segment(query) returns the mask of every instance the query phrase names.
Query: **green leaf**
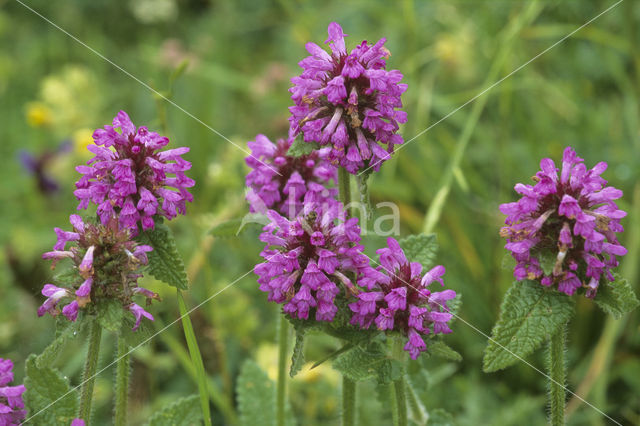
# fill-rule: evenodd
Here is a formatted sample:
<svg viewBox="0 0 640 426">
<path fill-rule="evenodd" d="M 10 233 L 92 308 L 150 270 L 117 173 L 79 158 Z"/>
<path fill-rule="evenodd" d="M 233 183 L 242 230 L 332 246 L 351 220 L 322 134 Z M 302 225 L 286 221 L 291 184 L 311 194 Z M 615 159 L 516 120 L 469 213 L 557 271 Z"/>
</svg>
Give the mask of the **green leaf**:
<svg viewBox="0 0 640 426">
<path fill-rule="evenodd" d="M 121 302 L 117 300 L 109 299 L 98 304 L 97 309 L 97 320 L 103 328 L 113 332 L 119 332 L 122 326 L 124 314 L 124 309 Z"/>
<path fill-rule="evenodd" d="M 445 410 L 440 408 L 438 408 L 429 412 L 429 416 L 428 425 L 431 426 L 452 426 L 456 424 L 453 419 L 453 415 Z"/>
<path fill-rule="evenodd" d="M 640 303 L 637 298 L 632 286 L 627 280 L 617 275 L 614 275 L 615 281 L 604 284 L 599 286 L 597 293 L 594 299 L 595 303 L 605 312 L 611 315 L 616 319 L 620 319 L 621 317 L 635 309 Z"/>
<path fill-rule="evenodd" d="M 153 247 L 152 251 L 148 253 L 149 263 L 149 271 L 155 278 L 177 288 L 184 290 L 188 289 L 188 283 L 183 260 L 178 252 L 172 232 L 167 226 L 161 223 L 156 223 L 155 228 L 141 233 L 139 237 L 140 241 Z"/>
<path fill-rule="evenodd" d="M 407 258 L 411 262 L 419 262 L 424 268 L 423 274 L 434 266 L 435 257 L 437 253 L 438 247 L 435 234 L 418 234 L 416 235 L 411 235 L 399 241 L 399 243 Z"/>
<path fill-rule="evenodd" d="M 129 347 L 134 348 L 149 342 L 154 333 L 154 329 L 151 322 L 147 321 L 141 321 L 138 328 L 134 331 L 133 330 L 135 323 L 134 317 L 131 315 L 125 315 L 123 319 L 120 331 L 120 336 L 124 338 Z"/>
<path fill-rule="evenodd" d="M 300 137 L 294 140 L 292 144 L 287 153 L 288 156 L 294 157 L 298 157 L 308 155 L 315 150 L 319 149 L 320 145 L 316 142 L 306 142 Z"/>
<path fill-rule="evenodd" d="M 546 276 L 552 274 L 554 268 L 557 260 L 557 257 L 550 250 L 544 250 L 537 253 L 536 255 L 539 260 L 541 268 Z"/>
<path fill-rule="evenodd" d="M 443 342 L 439 340 L 433 340 L 427 342 L 427 353 L 431 356 L 443 358 L 449 360 L 458 362 L 462 360 L 462 356 L 458 352 L 454 350 Z"/>
<path fill-rule="evenodd" d="M 292 360 L 289 373 L 292 378 L 301 370 L 305 362 L 304 353 L 304 347 L 305 329 L 295 329 L 295 344 L 293 350 L 292 356 Z"/>
<path fill-rule="evenodd" d="M 209 232 L 213 236 L 221 238 L 232 237 L 238 236 L 251 229 L 261 230 L 269 221 L 265 215 L 258 213 L 249 213 L 241 218 L 235 218 L 221 223 L 213 227 Z"/>
<path fill-rule="evenodd" d="M 514 282 L 506 294 L 501 306 L 500 316 L 492 331 L 492 336 L 485 350 L 483 368 L 485 372 L 497 371 L 513 364 L 520 358 L 528 356 L 553 335 L 564 325 L 568 322 L 574 310 L 574 302 L 572 298 L 555 290 L 547 289 L 538 282 L 526 280 L 521 282 Z"/>
<path fill-rule="evenodd" d="M 237 383 L 237 394 L 240 417 L 240 424 L 249 426 L 258 425 L 275 425 L 275 384 L 269 378 L 265 372 L 252 360 L 247 360 L 243 365 Z"/>
<path fill-rule="evenodd" d="M 191 396 L 179 399 L 158 412 L 152 415 L 147 424 L 149 426 L 188 426 L 201 424 L 202 418 L 202 414 L 199 403 L 199 398 L 196 394 Z"/>
<path fill-rule="evenodd" d="M 63 378 L 59 372 L 50 368 L 37 366 L 37 356 L 31 354 L 26 363 L 26 375 L 24 382 L 26 390 L 24 394 L 25 406 L 30 416 L 35 416 L 29 420 L 29 424 L 36 425 L 52 425 L 69 424 L 76 417 L 78 396 L 75 390 L 71 391 L 67 380 Z"/>
<path fill-rule="evenodd" d="M 81 331 L 85 322 L 81 321 L 77 321 L 70 324 L 61 331 L 52 342 L 45 348 L 43 352 L 36 357 L 35 361 L 38 368 L 47 367 L 55 362 L 61 350 L 65 347 L 69 340 L 75 338 Z M 66 318 L 65 322 L 69 322 Z"/>
<path fill-rule="evenodd" d="M 332 364 L 333 368 L 337 370 L 347 377 L 355 381 L 366 380 L 372 378 L 376 378 L 379 384 L 389 383 L 400 376 L 402 367 L 400 361 L 390 358 L 387 354 L 383 343 L 375 341 L 364 347 L 357 346 L 337 357 Z"/>
</svg>

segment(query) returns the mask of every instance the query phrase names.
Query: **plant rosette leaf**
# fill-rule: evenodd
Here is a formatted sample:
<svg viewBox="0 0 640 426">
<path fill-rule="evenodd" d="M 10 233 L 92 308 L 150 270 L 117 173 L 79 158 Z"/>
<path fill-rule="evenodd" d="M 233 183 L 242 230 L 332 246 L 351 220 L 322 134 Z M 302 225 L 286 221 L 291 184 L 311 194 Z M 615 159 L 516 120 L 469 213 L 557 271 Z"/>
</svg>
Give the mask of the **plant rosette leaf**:
<svg viewBox="0 0 640 426">
<path fill-rule="evenodd" d="M 537 282 L 526 280 L 519 282 L 514 282 L 506 294 L 501 306 L 499 318 L 492 331 L 492 335 L 484 354 L 483 367 L 484 372 L 493 372 L 507 367 L 534 352 L 538 347 L 561 329 L 570 319 L 574 311 L 575 301 L 565 294 L 546 288 Z"/>
</svg>

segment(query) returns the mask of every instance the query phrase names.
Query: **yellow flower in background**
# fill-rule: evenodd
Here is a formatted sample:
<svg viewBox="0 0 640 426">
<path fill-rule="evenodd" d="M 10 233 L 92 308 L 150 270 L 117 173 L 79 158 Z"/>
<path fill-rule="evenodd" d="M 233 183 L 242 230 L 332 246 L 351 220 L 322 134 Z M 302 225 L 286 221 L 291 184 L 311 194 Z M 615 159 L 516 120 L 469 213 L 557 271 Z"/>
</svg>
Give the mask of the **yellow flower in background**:
<svg viewBox="0 0 640 426">
<path fill-rule="evenodd" d="M 52 123 L 53 119 L 52 111 L 42 102 L 32 102 L 27 104 L 26 111 L 26 116 L 27 122 L 30 126 L 35 127 L 42 127 L 50 125 Z"/>
<path fill-rule="evenodd" d="M 75 153 L 87 157 L 91 157 L 93 154 L 87 149 L 88 145 L 93 144 L 93 139 L 92 135 L 94 131 L 88 128 L 82 128 L 75 131 L 72 136 L 72 140 Z"/>
</svg>

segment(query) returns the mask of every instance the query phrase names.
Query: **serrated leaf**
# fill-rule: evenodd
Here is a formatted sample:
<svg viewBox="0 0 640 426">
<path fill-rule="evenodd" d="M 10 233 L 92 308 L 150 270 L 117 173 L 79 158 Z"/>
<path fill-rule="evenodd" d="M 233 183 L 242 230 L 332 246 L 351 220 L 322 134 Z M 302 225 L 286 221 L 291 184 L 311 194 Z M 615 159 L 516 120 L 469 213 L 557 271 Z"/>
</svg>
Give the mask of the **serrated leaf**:
<svg viewBox="0 0 640 426">
<path fill-rule="evenodd" d="M 295 139 L 286 154 L 291 157 L 299 157 L 304 155 L 308 155 L 315 150 L 319 149 L 320 145 L 315 142 L 305 142 L 301 137 Z"/>
<path fill-rule="evenodd" d="M 58 356 L 61 350 L 65 347 L 69 340 L 77 336 L 81 331 L 85 322 L 81 321 L 77 321 L 72 323 L 71 323 L 61 331 L 51 343 L 45 348 L 43 352 L 36 357 L 36 367 L 41 368 L 46 367 L 54 363 Z M 67 323 L 70 321 L 64 319 Z"/>
<path fill-rule="evenodd" d="M 258 425 L 275 425 L 275 384 L 269 378 L 265 372 L 252 360 L 247 360 L 243 365 L 237 383 L 237 389 L 238 405 L 241 424 L 249 426 Z"/>
<path fill-rule="evenodd" d="M 221 223 L 213 227 L 209 232 L 213 236 L 221 238 L 232 237 L 238 236 L 251 229 L 261 230 L 269 221 L 266 215 L 258 213 L 249 213 L 241 218 L 235 218 Z"/>
<path fill-rule="evenodd" d="M 356 381 L 366 380 L 372 378 L 376 378 L 378 383 L 382 384 L 389 383 L 400 377 L 402 370 L 402 366 L 399 361 L 391 358 L 387 355 L 384 345 L 379 342 L 374 342 L 364 347 L 357 346 L 350 350 L 345 352 L 336 358 L 332 364 L 333 368 L 337 370 L 350 379 Z"/>
<path fill-rule="evenodd" d="M 632 286 L 627 280 L 617 275 L 614 275 L 615 281 L 606 283 L 599 286 L 597 293 L 594 299 L 595 303 L 605 312 L 611 315 L 616 319 L 620 319 L 621 317 L 635 309 L 640 303 L 637 298 Z"/>
<path fill-rule="evenodd" d="M 37 366 L 36 355 L 31 355 L 26 361 L 26 375 L 24 381 L 25 388 L 24 399 L 25 406 L 31 417 L 28 424 L 37 425 L 52 425 L 69 424 L 76 416 L 78 396 L 75 390 L 71 391 L 67 380 L 63 378 L 59 372 L 50 368 Z"/>
<path fill-rule="evenodd" d="M 431 356 L 443 358 L 449 360 L 458 362 L 462 360 L 462 356 L 456 351 L 447 345 L 443 342 L 439 340 L 432 340 L 427 343 L 427 353 Z"/>
<path fill-rule="evenodd" d="M 124 314 L 124 310 L 120 301 L 111 299 L 108 299 L 97 305 L 97 320 L 103 328 L 113 332 L 119 332 L 122 326 Z"/>
<path fill-rule="evenodd" d="M 148 253 L 149 265 L 149 272 L 157 279 L 182 290 L 188 289 L 188 282 L 183 261 L 177 249 L 173 235 L 169 228 L 165 225 L 161 223 L 156 223 L 153 230 L 144 231 L 139 237 L 140 241 L 153 247 L 152 251 Z"/>
<path fill-rule="evenodd" d="M 432 268 L 433 268 L 435 259 L 437 253 L 438 247 L 435 234 L 418 234 L 416 235 L 411 235 L 399 241 L 399 243 L 405 254 L 405 255 L 410 262 L 418 262 L 424 267 L 423 274 Z"/>
<path fill-rule="evenodd" d="M 289 373 L 292 378 L 301 370 L 305 362 L 304 353 L 304 345 L 305 333 L 304 329 L 295 329 L 295 344 L 293 350 L 291 364 Z"/>
<path fill-rule="evenodd" d="M 200 408 L 199 399 L 197 394 L 177 400 L 160 411 L 152 415 L 147 424 L 149 426 L 189 426 L 201 424 L 202 418 L 202 412 Z"/>
<path fill-rule="evenodd" d="M 574 302 L 572 298 L 557 291 L 548 289 L 537 282 L 527 280 L 519 282 L 515 281 L 507 292 L 501 305 L 500 316 L 492 331 L 492 336 L 485 350 L 483 362 L 483 371 L 488 372 L 497 371 L 513 364 L 519 359 L 529 355 L 567 323 L 574 311 Z"/>
</svg>

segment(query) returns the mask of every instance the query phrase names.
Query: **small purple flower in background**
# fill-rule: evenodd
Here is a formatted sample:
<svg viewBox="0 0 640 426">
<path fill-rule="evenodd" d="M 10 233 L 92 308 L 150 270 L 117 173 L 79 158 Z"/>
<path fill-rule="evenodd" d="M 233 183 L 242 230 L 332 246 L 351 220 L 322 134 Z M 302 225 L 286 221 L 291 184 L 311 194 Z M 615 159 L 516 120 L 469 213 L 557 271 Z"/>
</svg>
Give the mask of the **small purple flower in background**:
<svg viewBox="0 0 640 426">
<path fill-rule="evenodd" d="M 387 57 L 391 54 L 384 46 L 385 38 L 370 46 L 365 40 L 348 54 L 346 48 L 342 28 L 334 21 L 328 28 L 331 55 L 315 43 L 307 43 L 306 47 L 311 55 L 298 63 L 304 70 L 301 75 L 292 79 L 293 86 L 290 90 L 295 106 L 290 107 L 291 136 L 303 133 L 305 141 L 332 146 L 328 158 L 334 164 L 338 164 L 353 174 L 369 166 L 378 171 L 382 162 L 389 159 L 395 145 L 403 143 L 403 138 L 398 134 L 399 124 L 407 121 L 406 112 L 396 109 L 402 107 L 401 96 L 408 85 L 399 83 L 403 76 L 398 70 L 385 71 Z"/>
<path fill-rule="evenodd" d="M 608 168 L 605 162 L 598 163 L 591 170 L 587 168 L 571 147 L 567 147 L 564 151 L 560 176 L 553 160 L 546 158 L 541 161 L 541 170 L 534 176 L 535 186 L 518 184 L 514 188 L 522 197 L 519 201 L 500 205 L 500 211 L 507 216 L 501 235 L 507 239 L 506 246 L 517 263 L 513 274 L 517 280 L 538 280 L 545 286 L 556 286 L 559 291 L 572 296 L 579 287 L 584 287 L 586 297 L 593 298 L 603 277 L 611 281 L 615 280 L 610 269 L 619 265 L 616 256 L 625 255 L 627 251 L 616 238 L 616 233 L 624 231 L 619 220 L 627 215 L 614 201 L 622 196 L 622 191 L 606 185 L 607 181 L 600 176 Z M 544 272 L 541 263 L 545 254 L 555 260 L 552 271 Z"/>
<path fill-rule="evenodd" d="M 149 130 L 145 127 L 136 128 L 124 111 L 120 111 L 113 121 L 113 126 L 107 126 L 94 132 L 93 137 L 95 143 L 87 147 L 95 156 L 84 165 L 76 167 L 77 171 L 83 175 L 76 183 L 74 194 L 80 202 L 78 209 L 87 208 L 90 202 L 98 205 L 97 212 L 103 225 L 118 213 L 120 226 L 131 229 L 132 237 L 139 233 L 138 223 L 145 230 L 154 228 L 154 215 L 160 215 L 170 219 L 186 212 L 186 202 L 190 202 L 194 199 L 187 189 L 196 183 L 183 173 L 191 168 L 191 164 L 180 156 L 190 151 L 187 146 L 163 151 L 159 150 L 169 143 L 169 139 Z M 120 133 L 115 130 L 120 127 Z"/>
<path fill-rule="evenodd" d="M 381 266 L 377 267 L 378 277 L 367 285 L 368 290 L 357 294 L 358 300 L 348 305 L 353 313 L 351 324 L 358 325 L 365 330 L 374 323 L 379 330 L 398 331 L 409 338 L 404 348 L 414 360 L 427 348 L 421 336 L 431 333 L 451 333 L 447 323 L 452 317 L 446 302 L 456 296 L 455 290 L 447 290 L 440 292 L 432 292 L 426 288 L 435 280 L 444 286 L 442 276 L 445 272 L 445 267 L 438 265 L 422 276 L 422 264 L 414 262 L 409 262 L 397 241 L 389 236 L 388 247 L 377 250 Z"/>
<path fill-rule="evenodd" d="M 117 299 L 133 314 L 136 320 L 134 330 L 139 327 L 142 316 L 153 321 L 153 316 L 131 300 L 133 296 L 139 294 L 145 297 L 148 305 L 152 299 L 158 299 L 157 294 L 138 286 L 137 281 L 142 275 L 139 271 L 140 267 L 149 263 L 146 253 L 152 250 L 150 246 L 138 244 L 130 238 L 130 228 L 122 228 L 114 216 L 105 225 L 86 223 L 77 215 L 70 215 L 70 221 L 73 227 L 72 232 L 54 228 L 58 239 L 54 246 L 54 250 L 43 254 L 43 259 L 52 259 L 54 268 L 56 262 L 66 258 L 71 258 L 78 272 L 74 283 L 69 287 L 61 287 L 51 284 L 45 284 L 41 293 L 47 298 L 38 310 L 38 317 L 48 313 L 55 317 L 61 312 L 70 322 L 77 319 L 79 309 L 90 308 L 91 304 L 106 299 Z M 66 245 L 70 242 L 75 244 L 67 250 Z"/>
<path fill-rule="evenodd" d="M 73 419 L 70 425 L 71 426 L 84 426 L 86 425 L 85 421 L 79 418 L 74 418 L 76 419 Z"/>
<path fill-rule="evenodd" d="M 12 371 L 13 365 L 12 360 L 0 358 L 0 426 L 8 426 L 19 425 L 24 419 L 26 415 L 26 410 L 24 410 L 24 403 L 21 395 L 25 392 L 25 385 L 11 386 L 7 385 L 14 380 L 14 376 Z"/>
<path fill-rule="evenodd" d="M 292 143 L 291 139 L 287 140 L 281 139 L 274 145 L 265 135 L 257 135 L 255 140 L 248 143 L 251 153 L 245 160 L 248 166 L 252 168 L 246 177 L 246 185 L 250 188 L 247 197 L 252 212 L 264 212 L 268 209 L 272 209 L 289 218 L 295 217 L 302 209 L 303 203 L 323 203 L 328 199 L 335 199 L 337 195 L 337 189 L 324 187 L 332 181 L 337 182 L 337 169 L 327 161 L 328 149 L 314 150 L 311 154 L 298 157 L 290 157 L 287 153 Z"/>
<path fill-rule="evenodd" d="M 261 255 L 266 261 L 257 265 L 253 271 L 259 276 L 260 291 L 268 292 L 268 300 L 284 304 L 283 310 L 293 318 L 307 319 L 314 314 L 317 321 L 332 321 L 338 309 L 333 300 L 342 291 L 354 294 L 358 292 L 356 284 L 360 285 L 367 280 L 372 280 L 377 275 L 375 270 L 369 266 L 367 257 L 362 253 L 363 247 L 359 245 L 360 231 L 357 218 L 348 219 L 341 203 L 334 201 L 321 205 L 305 204 L 303 212 L 293 220 L 288 220 L 271 209 L 267 214 L 271 222 L 264 227 L 260 239 L 267 244 Z M 356 282 L 351 281 L 354 275 Z"/>
</svg>

